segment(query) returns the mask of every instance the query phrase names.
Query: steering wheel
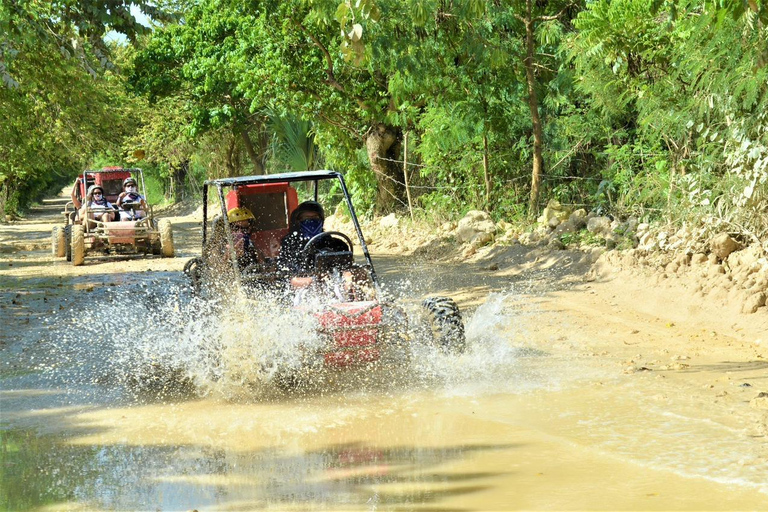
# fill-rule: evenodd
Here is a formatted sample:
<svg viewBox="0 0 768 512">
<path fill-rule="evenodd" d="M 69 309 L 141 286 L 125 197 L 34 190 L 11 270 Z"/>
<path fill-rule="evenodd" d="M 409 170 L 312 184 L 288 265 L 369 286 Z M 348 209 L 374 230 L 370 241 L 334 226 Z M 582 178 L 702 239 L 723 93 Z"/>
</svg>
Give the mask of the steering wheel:
<svg viewBox="0 0 768 512">
<path fill-rule="evenodd" d="M 330 242 L 341 243 L 345 245 L 344 251 L 352 252 L 352 242 L 350 238 L 343 233 L 336 231 L 330 231 L 326 232 L 323 232 L 315 236 L 308 240 L 301 251 L 301 256 L 304 258 L 308 258 L 312 255 L 321 250 L 317 247 L 323 242 L 328 243 Z"/>
<path fill-rule="evenodd" d="M 121 206 L 125 211 L 136 210 L 140 209 L 142 203 L 138 202 L 126 202 L 128 201 L 121 203 Z"/>
</svg>

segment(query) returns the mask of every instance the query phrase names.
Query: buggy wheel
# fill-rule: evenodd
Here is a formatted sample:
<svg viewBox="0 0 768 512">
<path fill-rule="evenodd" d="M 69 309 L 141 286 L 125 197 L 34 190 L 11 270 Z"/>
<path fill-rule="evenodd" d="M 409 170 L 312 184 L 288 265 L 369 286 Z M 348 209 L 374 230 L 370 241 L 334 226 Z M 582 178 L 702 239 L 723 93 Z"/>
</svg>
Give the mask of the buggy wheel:
<svg viewBox="0 0 768 512">
<path fill-rule="evenodd" d="M 78 266 L 84 264 L 85 251 L 84 228 L 80 225 L 73 225 L 71 229 L 71 241 L 70 245 L 71 249 L 71 261 L 74 266 Z"/>
<path fill-rule="evenodd" d="M 52 257 L 57 258 L 64 257 L 66 252 L 65 241 L 65 234 L 63 228 L 59 226 L 55 226 L 52 230 Z"/>
<path fill-rule="evenodd" d="M 161 252 L 163 257 L 173 257 L 175 252 L 171 227 L 171 223 L 167 219 L 163 219 L 158 222 L 158 227 L 160 235 L 160 242 Z"/>
<path fill-rule="evenodd" d="M 466 340 L 463 322 L 458 306 L 452 299 L 445 297 L 426 298 L 422 303 L 422 309 L 430 328 L 432 336 L 431 342 L 447 353 L 462 353 L 466 347 Z"/>
<path fill-rule="evenodd" d="M 64 246 L 66 261 L 70 262 L 72 260 L 71 241 L 71 230 L 73 225 L 68 225 L 64 227 Z"/>
<path fill-rule="evenodd" d="M 199 292 L 201 284 L 201 277 L 203 262 L 202 258 L 198 257 L 188 260 L 183 269 L 184 274 L 189 278 L 194 291 Z"/>
</svg>

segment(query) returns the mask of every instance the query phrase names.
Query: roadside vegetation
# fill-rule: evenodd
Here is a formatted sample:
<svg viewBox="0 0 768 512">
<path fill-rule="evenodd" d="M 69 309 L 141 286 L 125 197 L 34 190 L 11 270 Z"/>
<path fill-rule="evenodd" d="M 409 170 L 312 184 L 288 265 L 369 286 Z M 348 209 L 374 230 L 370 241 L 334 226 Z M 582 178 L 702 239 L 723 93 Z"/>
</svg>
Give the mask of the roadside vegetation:
<svg viewBox="0 0 768 512">
<path fill-rule="evenodd" d="M 411 210 L 416 218 L 448 220 L 475 209 L 512 222 L 535 218 L 550 201 L 624 218 L 702 224 L 763 243 L 768 237 L 768 4 L 763 0 L 710 0 L 479 1 L 432 1 L 182 0 L 134 3 L 151 21 L 151 29 L 138 24 L 127 3 L 102 0 L 35 2 L 0 0 L 0 209 L 13 217 L 34 201 L 69 182 L 84 168 L 105 165 L 143 166 L 151 180 L 150 201 L 178 201 L 198 195 L 204 178 L 326 168 L 343 171 L 364 214 Z M 109 30 L 127 35 L 126 41 L 104 42 Z"/>
</svg>

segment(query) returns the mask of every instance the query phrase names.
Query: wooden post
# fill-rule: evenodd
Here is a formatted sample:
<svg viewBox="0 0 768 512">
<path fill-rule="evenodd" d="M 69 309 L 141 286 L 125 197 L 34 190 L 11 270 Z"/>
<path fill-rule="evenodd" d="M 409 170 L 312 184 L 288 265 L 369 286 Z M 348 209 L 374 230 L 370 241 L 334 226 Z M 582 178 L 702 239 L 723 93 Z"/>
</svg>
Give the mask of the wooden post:
<svg viewBox="0 0 768 512">
<path fill-rule="evenodd" d="M 407 154 L 408 146 L 408 132 L 404 132 L 404 137 L 403 162 L 403 170 L 405 185 L 406 192 L 411 219 L 413 222 L 414 218 L 411 196 L 409 185 L 408 168 Z"/>
<path fill-rule="evenodd" d="M 487 133 L 484 133 L 483 136 L 484 151 L 483 152 L 483 162 L 484 178 L 486 191 L 485 198 L 486 208 L 490 213 L 491 207 L 490 201 L 491 199 L 491 191 L 492 187 L 489 170 L 488 145 Z"/>
</svg>

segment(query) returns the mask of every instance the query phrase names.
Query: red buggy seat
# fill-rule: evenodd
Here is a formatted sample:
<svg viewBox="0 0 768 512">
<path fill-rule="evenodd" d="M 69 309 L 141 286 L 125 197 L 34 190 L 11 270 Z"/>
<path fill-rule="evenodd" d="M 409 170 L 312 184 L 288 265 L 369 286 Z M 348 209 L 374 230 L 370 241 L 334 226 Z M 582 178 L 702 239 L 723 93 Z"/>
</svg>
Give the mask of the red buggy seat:
<svg viewBox="0 0 768 512">
<path fill-rule="evenodd" d="M 104 170 L 108 170 L 112 172 L 104 172 L 94 173 L 95 177 L 95 183 L 103 188 L 106 200 L 114 204 L 116 201 L 118 196 L 123 190 L 123 182 L 126 178 L 131 177 L 131 173 L 119 167 L 112 168 L 104 168 Z"/>
<path fill-rule="evenodd" d="M 279 183 L 252 184 L 237 186 L 228 192 L 226 198 L 226 207 L 227 211 L 237 207 L 246 207 L 252 212 L 255 218 L 251 235 L 251 239 L 255 247 L 267 258 L 275 258 L 279 255 L 281 239 L 288 234 L 290 213 L 298 206 L 298 198 L 296 190 L 286 182 Z"/>
</svg>

